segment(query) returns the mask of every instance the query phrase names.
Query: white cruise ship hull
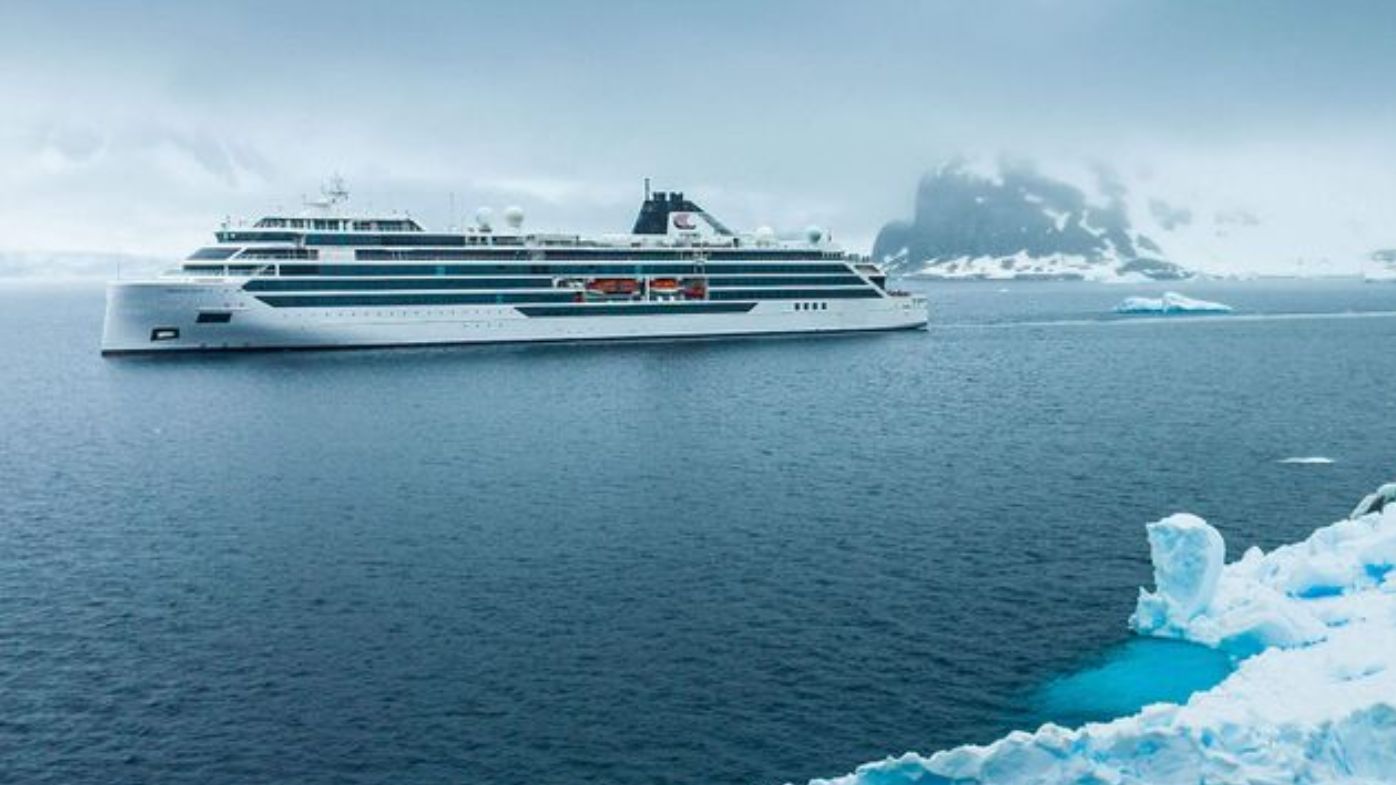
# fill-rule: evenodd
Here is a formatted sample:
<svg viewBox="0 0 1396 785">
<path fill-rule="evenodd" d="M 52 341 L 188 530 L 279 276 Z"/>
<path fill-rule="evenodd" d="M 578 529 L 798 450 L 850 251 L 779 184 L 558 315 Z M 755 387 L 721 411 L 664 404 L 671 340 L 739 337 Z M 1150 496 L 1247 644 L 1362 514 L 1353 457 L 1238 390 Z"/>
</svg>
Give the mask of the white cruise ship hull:
<svg viewBox="0 0 1396 785">
<path fill-rule="evenodd" d="M 804 333 L 831 333 L 917 329 L 928 324 L 925 298 L 909 295 L 805 301 L 584 303 L 546 306 L 508 305 L 359 306 L 324 308 L 278 308 L 241 289 L 246 279 L 230 278 L 205 279 L 173 277 L 147 281 L 122 281 L 109 284 L 101 353 L 106 354 L 239 350 L 314 349 L 459 344 L 661 339 Z"/>
</svg>

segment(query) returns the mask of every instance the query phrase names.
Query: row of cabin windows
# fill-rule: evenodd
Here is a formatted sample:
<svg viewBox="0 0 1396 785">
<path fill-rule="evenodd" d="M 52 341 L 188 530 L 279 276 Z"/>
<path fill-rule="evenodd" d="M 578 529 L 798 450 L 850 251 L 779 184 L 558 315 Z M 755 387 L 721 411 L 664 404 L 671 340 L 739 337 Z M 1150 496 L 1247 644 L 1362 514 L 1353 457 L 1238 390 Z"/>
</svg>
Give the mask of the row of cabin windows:
<svg viewBox="0 0 1396 785">
<path fill-rule="evenodd" d="M 563 274 L 625 274 L 680 275 L 697 272 L 700 265 L 694 261 L 681 264 L 657 265 L 610 264 L 575 265 L 562 267 L 544 264 L 530 264 L 527 269 L 538 274 L 558 273 Z M 200 249 L 190 256 L 189 260 L 221 260 L 230 258 L 240 250 L 237 259 L 290 260 L 315 260 L 319 258 L 319 249 L 299 247 L 277 248 L 258 247 L 243 249 L 230 246 L 214 246 Z M 435 265 L 430 267 L 402 265 L 392 267 L 350 266 L 334 266 L 335 272 L 322 274 L 354 275 L 407 274 L 477 274 L 481 272 L 522 272 L 519 267 L 500 265 L 472 265 L 468 267 Z M 356 260 L 367 261 L 406 259 L 434 260 L 471 259 L 515 261 L 534 261 L 529 254 L 511 251 L 460 252 L 455 254 L 440 251 L 416 252 L 410 256 L 400 256 L 401 252 L 369 249 L 356 252 Z M 757 273 L 843 273 L 849 271 L 845 263 L 801 264 L 732 264 L 723 259 L 711 260 L 715 268 L 730 274 Z M 611 255 L 628 260 L 639 260 L 636 254 L 623 253 Z M 317 274 L 299 268 L 286 274 Z M 564 259 L 567 255 L 556 253 L 551 258 Z M 658 258 L 673 260 L 671 255 Z"/>
<path fill-rule="evenodd" d="M 794 309 L 798 311 L 828 310 L 828 302 L 798 302 L 794 304 Z"/>
<path fill-rule="evenodd" d="M 442 294 L 374 295 L 347 294 L 343 295 L 259 295 L 258 299 L 274 307 L 333 307 L 356 306 L 431 305 L 574 302 L 579 293 L 570 291 L 559 291 L 522 294 L 504 292 L 484 294 Z"/>
<path fill-rule="evenodd" d="M 848 267 L 844 264 L 739 264 L 716 263 L 707 265 L 681 264 L 659 265 L 607 264 L 521 264 L 421 265 L 318 265 L 290 264 L 280 265 L 280 275 L 287 276 L 400 276 L 471 275 L 617 275 L 623 276 L 717 274 L 848 274 Z"/>
<path fill-rule="evenodd" d="M 241 249 L 236 247 L 214 247 L 200 248 L 188 258 L 192 260 L 219 260 L 228 258 Z"/>
<path fill-rule="evenodd" d="M 344 230 L 363 231 L 422 231 L 420 226 L 409 220 L 363 220 L 304 218 L 263 218 L 256 223 L 255 228 L 281 228 L 308 229 L 320 231 L 340 231 Z"/>
<path fill-rule="evenodd" d="M 311 260 L 318 259 L 318 251 L 314 249 L 298 248 L 248 248 L 238 255 L 238 260 L 251 259 L 274 260 L 278 259 L 297 260 Z"/>
<path fill-rule="evenodd" d="M 436 293 L 386 295 L 376 294 L 259 294 L 257 298 L 274 307 L 326 307 L 411 305 L 494 304 L 576 302 L 581 293 L 576 291 L 561 291 L 520 293 L 508 292 L 478 293 Z M 715 301 L 810 299 L 870 298 L 879 296 L 874 289 L 855 290 L 709 291 L 709 299 Z"/>
<path fill-rule="evenodd" d="M 231 264 L 183 264 L 183 271 L 191 273 L 205 273 L 218 276 L 229 275 L 252 275 L 265 269 L 265 264 L 260 263 L 247 265 Z"/>
<path fill-rule="evenodd" d="M 561 251 L 486 250 L 470 251 L 433 250 L 403 251 L 375 249 L 362 249 L 355 252 L 355 259 L 361 261 L 455 261 L 478 260 L 505 261 L 582 261 L 600 256 L 627 261 L 677 261 L 674 253 L 653 253 L 616 250 L 605 253 L 581 253 L 575 250 Z M 200 249 L 189 256 L 190 260 L 217 260 L 230 258 L 241 249 L 240 258 L 279 259 L 319 259 L 318 249 L 297 246 L 282 248 L 257 247 L 244 250 L 234 246 L 215 246 Z M 726 267 L 734 272 L 840 272 L 848 270 L 846 264 L 764 265 L 758 264 L 746 267 Z M 682 265 L 671 265 L 669 272 L 677 273 L 693 268 L 699 262 L 683 260 Z M 709 258 L 706 262 L 726 265 L 731 255 L 724 254 Z M 623 272 L 632 268 L 613 265 L 605 272 Z M 763 255 L 753 261 L 786 258 Z M 749 254 L 744 259 L 753 259 Z"/>
<path fill-rule="evenodd" d="M 284 292 L 404 290 L 465 290 L 521 288 L 554 288 L 554 279 L 545 277 L 484 278 L 480 277 L 454 278 L 408 278 L 315 280 L 292 278 L 258 277 L 248 282 L 244 287 L 247 291 L 279 291 Z M 851 286 L 860 286 L 864 283 L 856 276 L 772 276 L 761 278 L 710 276 L 706 280 L 709 286 L 718 287 Z"/>
<path fill-rule="evenodd" d="M 574 247 L 554 248 L 480 249 L 476 248 L 361 248 L 356 251 L 356 259 L 369 261 L 390 260 L 412 261 L 423 260 L 515 259 L 520 260 L 540 259 L 551 260 L 587 260 L 599 257 L 640 261 L 670 261 L 691 259 L 696 251 L 690 248 L 654 249 L 633 249 L 621 247 L 593 248 Z M 757 261 L 764 260 L 788 260 L 792 261 L 843 260 L 843 253 L 814 250 L 775 249 L 737 249 L 716 248 L 701 250 L 706 260 L 715 261 L 734 258 Z M 421 245 L 448 245 L 445 243 L 417 243 Z"/>
<path fill-rule="evenodd" d="M 550 282 L 512 283 L 482 276 L 576 276 L 599 275 L 642 276 L 683 276 L 705 274 L 712 286 L 747 287 L 823 285 L 828 286 L 861 286 L 864 280 L 848 273 L 844 265 L 711 265 L 702 269 L 688 265 L 406 265 L 384 266 L 362 265 L 316 265 L 298 264 L 293 261 L 275 266 L 281 278 L 322 277 L 349 279 L 323 282 L 258 279 L 258 288 L 282 291 L 324 289 L 489 288 L 512 286 L 548 286 Z M 184 265 L 184 271 L 198 273 L 251 273 L 264 269 L 265 265 L 190 263 Z M 237 261 L 252 259 L 271 261 L 276 259 L 272 251 L 248 252 L 238 257 Z M 463 276 L 470 280 L 433 282 L 403 276 Z M 353 279 L 377 277 L 397 278 L 387 281 Z"/>
<path fill-rule="evenodd" d="M 881 296 L 878 290 L 867 287 L 856 289 L 829 289 L 821 290 L 799 289 L 777 290 L 710 290 L 709 298 L 713 300 L 728 300 L 815 299 L 819 298 L 836 299 L 857 299 L 876 298 Z"/>
<path fill-rule="evenodd" d="M 717 303 L 689 301 L 680 304 L 664 305 L 638 304 L 615 305 L 597 304 L 582 306 L 523 306 L 518 309 L 526 315 L 533 317 L 547 316 L 556 317 L 628 316 L 662 314 L 680 314 L 688 312 L 747 312 L 755 305 L 751 303 Z"/>
<path fill-rule="evenodd" d="M 526 247 L 522 237 L 422 234 L 303 234 L 292 232 L 224 230 L 214 233 L 220 243 L 283 242 L 307 246 L 358 246 L 357 258 L 372 260 L 463 259 L 484 258 L 515 259 L 525 260 L 536 257 L 551 259 L 581 259 L 603 257 L 661 261 L 690 258 L 697 252 L 709 259 L 732 258 L 782 260 L 842 260 L 844 255 L 836 251 L 750 247 L 734 248 L 702 248 L 635 249 L 620 247 L 587 247 L 569 246 L 552 248 Z M 470 246 L 484 244 L 514 248 L 465 249 Z M 363 246 L 388 246 L 384 248 L 367 248 Z"/>
</svg>

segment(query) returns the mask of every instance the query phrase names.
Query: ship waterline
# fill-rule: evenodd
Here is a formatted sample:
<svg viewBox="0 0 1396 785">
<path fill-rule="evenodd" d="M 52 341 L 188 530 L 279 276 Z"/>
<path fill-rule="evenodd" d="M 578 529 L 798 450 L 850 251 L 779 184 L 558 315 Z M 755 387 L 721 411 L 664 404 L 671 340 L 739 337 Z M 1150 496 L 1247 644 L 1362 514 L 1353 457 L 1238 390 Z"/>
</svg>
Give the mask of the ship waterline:
<svg viewBox="0 0 1396 785">
<path fill-rule="evenodd" d="M 652 339 L 915 329 L 928 322 L 924 298 L 887 290 L 885 273 L 865 258 L 845 253 L 813 228 L 802 242 L 778 242 L 766 231 L 737 236 L 680 194 L 648 193 L 631 234 L 599 238 L 522 232 L 520 212 L 507 213 L 509 227 L 498 232 L 483 214 L 477 227 L 460 233 L 428 234 L 412 219 L 341 216 L 333 212 L 346 194 L 336 189 L 311 216 L 262 218 L 250 227 L 222 227 L 217 244 L 196 251 L 178 269 L 152 279 L 115 281 L 108 288 L 102 353 L 404 346 L 441 344 Z"/>
</svg>

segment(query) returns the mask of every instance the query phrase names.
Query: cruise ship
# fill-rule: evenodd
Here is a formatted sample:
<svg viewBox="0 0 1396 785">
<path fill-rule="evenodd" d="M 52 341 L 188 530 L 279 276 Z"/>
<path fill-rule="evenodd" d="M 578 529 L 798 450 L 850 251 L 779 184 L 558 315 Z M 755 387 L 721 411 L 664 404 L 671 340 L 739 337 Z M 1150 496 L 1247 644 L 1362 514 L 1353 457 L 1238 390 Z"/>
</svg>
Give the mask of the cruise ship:
<svg viewBox="0 0 1396 785">
<path fill-rule="evenodd" d="M 431 233 L 409 216 L 353 215 L 343 183 L 334 183 L 299 216 L 272 215 L 241 226 L 227 220 L 215 234 L 216 242 L 193 252 L 178 269 L 144 280 L 118 280 L 108 285 L 102 354 L 648 339 L 915 329 L 927 325 L 926 299 L 889 289 L 885 272 L 866 257 L 846 253 L 815 227 L 798 241 L 780 240 L 766 227 L 749 234 L 736 234 L 681 193 L 648 190 L 630 234 L 594 237 L 524 231 L 522 210 L 509 208 L 500 227 L 483 208 L 469 230 Z"/>
</svg>

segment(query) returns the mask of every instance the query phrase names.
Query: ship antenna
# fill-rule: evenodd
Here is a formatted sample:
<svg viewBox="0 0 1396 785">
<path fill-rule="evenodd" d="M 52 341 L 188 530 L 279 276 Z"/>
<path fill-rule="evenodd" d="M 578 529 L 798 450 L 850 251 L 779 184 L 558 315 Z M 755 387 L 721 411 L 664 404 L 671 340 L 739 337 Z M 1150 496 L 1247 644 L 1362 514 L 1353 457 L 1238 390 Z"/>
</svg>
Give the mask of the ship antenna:
<svg viewBox="0 0 1396 785">
<path fill-rule="evenodd" d="M 646 177 L 644 180 L 644 193 L 645 201 L 649 201 L 651 193 L 650 186 L 650 178 Z"/>
<path fill-rule="evenodd" d="M 336 172 L 330 179 L 327 186 L 322 186 L 322 193 L 327 199 L 332 206 L 348 200 L 349 193 L 342 177 Z"/>
</svg>

